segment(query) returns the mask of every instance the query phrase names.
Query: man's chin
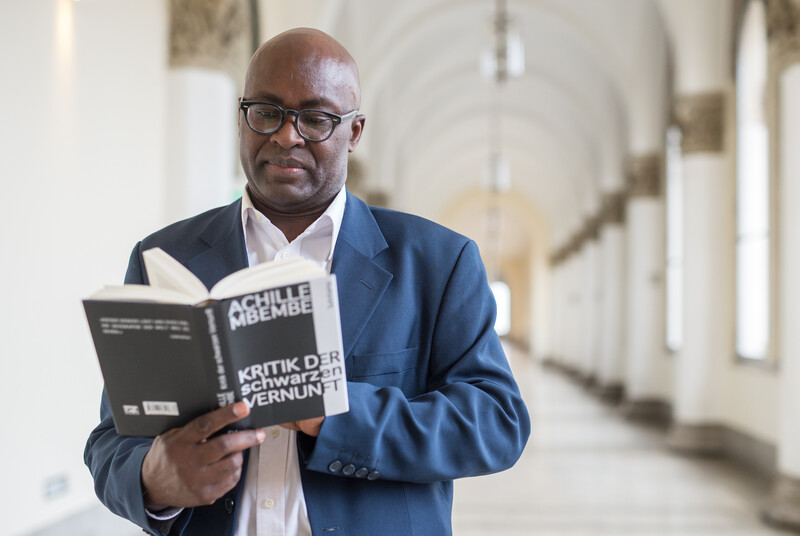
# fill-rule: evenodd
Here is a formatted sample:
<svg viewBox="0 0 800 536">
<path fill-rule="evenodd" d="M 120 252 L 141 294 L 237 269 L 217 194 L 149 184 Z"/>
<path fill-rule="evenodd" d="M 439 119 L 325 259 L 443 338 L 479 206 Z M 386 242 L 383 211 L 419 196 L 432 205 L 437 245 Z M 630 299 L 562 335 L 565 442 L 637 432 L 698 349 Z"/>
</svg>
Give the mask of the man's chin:
<svg viewBox="0 0 800 536">
<path fill-rule="evenodd" d="M 253 201 L 257 208 L 261 208 L 260 204 L 271 211 L 288 213 L 299 212 L 310 209 L 319 204 L 315 202 L 318 192 L 309 189 L 296 184 L 281 182 L 272 184 L 267 188 L 259 188 L 255 196 L 253 194 L 254 188 L 251 184 L 249 187 Z"/>
</svg>

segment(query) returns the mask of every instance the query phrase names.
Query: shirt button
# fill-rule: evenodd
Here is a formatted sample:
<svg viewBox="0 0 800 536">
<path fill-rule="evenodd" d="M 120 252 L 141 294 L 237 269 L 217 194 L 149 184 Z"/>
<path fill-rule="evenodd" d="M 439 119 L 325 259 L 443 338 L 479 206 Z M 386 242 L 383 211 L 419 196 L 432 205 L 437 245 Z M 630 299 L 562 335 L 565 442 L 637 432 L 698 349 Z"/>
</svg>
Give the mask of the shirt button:
<svg viewBox="0 0 800 536">
<path fill-rule="evenodd" d="M 329 471 L 334 473 L 339 472 L 342 468 L 342 462 L 338 460 L 335 460 L 329 464 L 328 469 Z"/>
<path fill-rule="evenodd" d="M 273 438 L 277 438 L 279 437 L 281 432 L 279 428 L 276 426 L 271 428 L 270 433 Z"/>
<path fill-rule="evenodd" d="M 354 474 L 355 470 L 355 466 L 353 464 L 349 464 L 345 466 L 344 466 L 342 470 L 342 473 L 347 476 L 350 476 Z"/>
<path fill-rule="evenodd" d="M 271 509 L 275 506 L 275 502 L 274 500 L 270 498 L 263 501 L 263 507 L 266 509 Z"/>
<path fill-rule="evenodd" d="M 281 259 L 285 259 L 289 257 L 289 253 L 285 251 L 280 253 L 280 257 Z"/>
</svg>

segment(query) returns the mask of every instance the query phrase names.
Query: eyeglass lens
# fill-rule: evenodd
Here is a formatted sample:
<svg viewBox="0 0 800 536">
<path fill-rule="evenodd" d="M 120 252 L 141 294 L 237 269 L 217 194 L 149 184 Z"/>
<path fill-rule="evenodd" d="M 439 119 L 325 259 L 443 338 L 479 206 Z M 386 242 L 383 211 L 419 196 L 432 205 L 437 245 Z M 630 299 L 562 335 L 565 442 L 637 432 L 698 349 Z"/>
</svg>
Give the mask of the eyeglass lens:
<svg viewBox="0 0 800 536">
<path fill-rule="evenodd" d="M 311 110 L 305 110 L 298 113 L 295 120 L 297 129 L 301 135 L 310 140 L 321 140 L 327 138 L 331 133 L 335 125 L 332 118 L 323 113 Z M 281 125 L 283 113 L 278 107 L 267 104 L 252 104 L 247 107 L 247 117 L 250 127 L 259 132 L 266 134 L 274 133 Z"/>
</svg>

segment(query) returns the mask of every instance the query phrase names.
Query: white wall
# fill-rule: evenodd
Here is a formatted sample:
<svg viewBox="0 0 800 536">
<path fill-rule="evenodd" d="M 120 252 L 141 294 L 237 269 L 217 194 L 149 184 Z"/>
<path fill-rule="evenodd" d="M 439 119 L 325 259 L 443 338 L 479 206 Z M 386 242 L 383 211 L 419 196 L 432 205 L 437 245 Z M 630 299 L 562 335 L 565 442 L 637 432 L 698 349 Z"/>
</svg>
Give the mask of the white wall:
<svg viewBox="0 0 800 536">
<path fill-rule="evenodd" d="M 4 521 L 3 534 L 23 534 L 95 502 L 88 472 L 81 461 L 84 441 L 97 420 L 101 380 L 79 299 L 103 284 L 121 282 L 129 253 L 136 240 L 162 225 L 165 160 L 167 13 L 165 0 L 5 0 L 0 3 L 0 63 L 3 83 L 0 87 L 0 178 L 3 193 L 0 199 L 0 276 L 5 283 L 0 321 L 0 390 L 3 394 L 3 440 L 0 444 L 0 510 Z M 42 495 L 49 478 L 66 478 L 66 490 L 49 500 Z"/>
</svg>

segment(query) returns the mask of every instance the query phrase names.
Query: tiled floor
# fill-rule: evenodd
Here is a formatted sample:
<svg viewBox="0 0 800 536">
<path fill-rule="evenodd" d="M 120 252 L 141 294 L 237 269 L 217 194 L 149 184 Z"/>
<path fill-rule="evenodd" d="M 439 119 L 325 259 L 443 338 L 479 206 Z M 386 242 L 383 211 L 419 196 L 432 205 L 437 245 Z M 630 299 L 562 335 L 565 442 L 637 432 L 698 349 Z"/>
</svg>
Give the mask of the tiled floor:
<svg viewBox="0 0 800 536">
<path fill-rule="evenodd" d="M 603 404 L 559 373 L 535 366 L 518 354 L 511 352 L 511 359 L 532 416 L 533 432 L 524 456 L 513 469 L 496 475 L 457 482 L 454 512 L 454 534 L 460 536 L 763 536 L 788 534 L 765 527 L 759 520 L 759 505 L 767 490 L 763 482 L 753 481 L 721 460 L 685 458 L 665 448 L 663 431 L 629 423 L 613 408 Z M 32 536 L 136 536 L 144 533 L 99 507 Z"/>
<path fill-rule="evenodd" d="M 723 461 L 682 457 L 665 447 L 663 430 L 628 423 L 615 408 L 602 403 L 560 373 L 535 366 L 513 351 L 511 360 L 532 417 L 532 435 L 522 458 L 515 467 L 504 473 L 457 482 L 453 532 L 459 536 L 495 535 L 510 536 L 662 536 L 761 536 L 787 534 L 767 527 L 759 521 L 759 505 L 768 489 L 766 483 L 754 480 Z"/>
</svg>

